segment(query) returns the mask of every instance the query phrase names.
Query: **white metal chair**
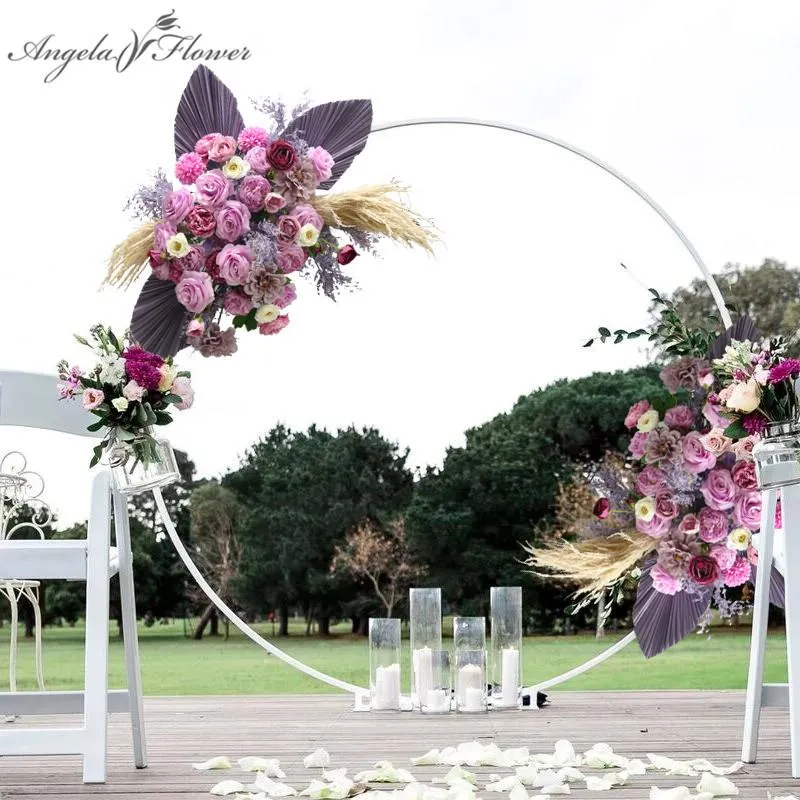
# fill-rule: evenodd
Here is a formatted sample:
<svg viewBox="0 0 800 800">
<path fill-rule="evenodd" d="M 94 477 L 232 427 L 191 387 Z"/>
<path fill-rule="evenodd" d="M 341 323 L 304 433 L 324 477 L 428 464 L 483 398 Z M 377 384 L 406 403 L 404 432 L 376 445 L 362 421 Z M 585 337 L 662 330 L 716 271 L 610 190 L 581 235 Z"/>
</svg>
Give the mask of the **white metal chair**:
<svg viewBox="0 0 800 800">
<path fill-rule="evenodd" d="M 85 691 L 31 692 L 0 692 L 0 715 L 83 714 L 83 725 L 56 729 L 16 728 L 0 730 L 0 756 L 49 755 L 80 755 L 83 759 L 83 780 L 88 783 L 106 782 L 107 738 L 107 715 L 111 712 L 130 712 L 133 734 L 134 762 L 139 769 L 147 765 L 129 524 L 126 499 L 113 490 L 109 471 L 103 469 L 93 479 L 87 540 L 6 540 L 0 542 L 0 581 L 76 580 L 86 582 Z M 87 436 L 87 416 L 79 404 L 57 401 L 55 377 L 25 373 L 0 371 L 0 425 L 20 426 Z M 109 580 L 118 572 L 119 578 L 128 689 L 108 692 Z M 109 547 L 112 506 L 115 520 L 116 548 Z"/>
</svg>

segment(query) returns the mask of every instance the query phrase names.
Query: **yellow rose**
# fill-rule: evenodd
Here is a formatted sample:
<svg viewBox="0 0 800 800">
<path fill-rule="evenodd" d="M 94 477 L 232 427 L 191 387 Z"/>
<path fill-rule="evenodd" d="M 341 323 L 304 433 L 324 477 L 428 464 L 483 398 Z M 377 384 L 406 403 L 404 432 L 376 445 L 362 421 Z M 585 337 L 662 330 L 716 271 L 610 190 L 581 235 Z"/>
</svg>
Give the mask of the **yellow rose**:
<svg viewBox="0 0 800 800">
<path fill-rule="evenodd" d="M 659 424 L 659 413 L 654 409 L 650 409 L 640 416 L 637 425 L 637 429 L 642 432 L 648 432 L 653 430 Z"/>
<path fill-rule="evenodd" d="M 742 551 L 746 551 L 750 545 L 751 537 L 751 532 L 745 528 L 740 527 L 733 530 L 729 533 L 727 540 L 727 546 L 731 549 Z"/>
<path fill-rule="evenodd" d="M 158 386 L 159 391 L 166 392 L 171 388 L 175 378 L 177 375 L 177 369 L 173 366 L 165 364 L 160 369 L 161 375 L 161 379 Z"/>
<path fill-rule="evenodd" d="M 761 388 L 754 378 L 742 383 L 733 384 L 730 393 L 725 402 L 725 406 L 731 410 L 746 414 L 752 412 L 760 405 L 761 397 Z"/>
<path fill-rule="evenodd" d="M 305 247 L 310 247 L 316 244 L 319 238 L 320 231 L 315 227 L 309 223 L 302 226 L 300 229 L 296 240 L 299 245 Z"/>
<path fill-rule="evenodd" d="M 232 179 L 238 179 L 247 175 L 250 170 L 250 164 L 239 156 L 233 156 L 222 166 L 222 171 L 225 176 Z"/>
<path fill-rule="evenodd" d="M 640 519 L 644 522 L 648 522 L 652 520 L 655 514 L 656 508 L 654 498 L 649 496 L 643 498 L 636 502 L 634 509 L 636 518 Z"/>
<path fill-rule="evenodd" d="M 280 308 L 273 304 L 267 304 L 258 308 L 255 314 L 255 319 L 258 324 L 265 324 L 274 321 L 280 314 Z"/>
<path fill-rule="evenodd" d="M 185 235 L 183 233 L 179 233 L 167 239 L 166 246 L 167 253 L 173 258 L 180 258 L 185 256 L 188 254 L 190 247 Z"/>
</svg>

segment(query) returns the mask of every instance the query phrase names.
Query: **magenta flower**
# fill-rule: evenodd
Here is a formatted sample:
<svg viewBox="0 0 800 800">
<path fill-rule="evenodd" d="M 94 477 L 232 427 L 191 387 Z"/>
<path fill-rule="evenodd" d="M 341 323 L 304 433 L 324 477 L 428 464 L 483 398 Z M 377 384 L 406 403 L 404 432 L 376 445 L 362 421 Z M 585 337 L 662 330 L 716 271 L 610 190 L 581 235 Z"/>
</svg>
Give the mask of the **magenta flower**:
<svg viewBox="0 0 800 800">
<path fill-rule="evenodd" d="M 742 558 L 737 558 L 731 567 L 723 571 L 722 575 L 725 585 L 731 587 L 739 586 L 750 581 L 752 573 L 752 566 L 746 557 Z"/>
<path fill-rule="evenodd" d="M 770 369 L 768 381 L 772 384 L 779 383 L 787 379 L 800 377 L 800 360 L 792 358 L 788 358 Z"/>
<path fill-rule="evenodd" d="M 238 137 L 238 144 L 240 149 L 245 153 L 255 147 L 266 147 L 270 141 L 270 137 L 268 133 L 264 128 L 258 127 L 247 127 L 242 130 Z"/>
<path fill-rule="evenodd" d="M 767 423 L 765 418 L 760 414 L 756 412 L 753 412 L 742 418 L 742 425 L 750 436 L 758 435 L 762 433 L 766 428 Z"/>
<path fill-rule="evenodd" d="M 720 578 L 720 570 L 716 561 L 712 558 L 708 556 L 694 556 L 690 561 L 688 567 L 689 577 L 696 583 L 701 586 L 706 586 L 714 583 Z"/>
<path fill-rule="evenodd" d="M 175 171 L 176 176 L 181 183 L 188 185 L 193 184 L 205 171 L 205 165 L 202 158 L 196 153 L 185 153 L 177 160 Z"/>
<path fill-rule="evenodd" d="M 136 382 L 139 386 L 149 390 L 156 390 L 161 380 L 161 373 L 160 369 L 164 362 L 159 355 L 147 351 L 135 346 L 123 351 L 122 356 L 126 363 L 125 370 L 127 377 Z"/>
<path fill-rule="evenodd" d="M 595 502 L 592 514 L 598 519 L 603 520 L 607 519 L 610 513 L 610 501 L 606 497 L 601 497 Z"/>
</svg>

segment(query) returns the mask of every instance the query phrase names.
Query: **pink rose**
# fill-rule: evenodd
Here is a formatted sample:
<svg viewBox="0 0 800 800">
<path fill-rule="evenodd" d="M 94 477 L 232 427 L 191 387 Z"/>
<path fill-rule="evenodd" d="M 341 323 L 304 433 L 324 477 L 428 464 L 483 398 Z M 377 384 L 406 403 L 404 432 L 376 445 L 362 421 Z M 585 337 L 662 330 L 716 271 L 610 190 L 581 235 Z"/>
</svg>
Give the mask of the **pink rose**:
<svg viewBox="0 0 800 800">
<path fill-rule="evenodd" d="M 682 460 L 682 464 L 687 471 L 693 474 L 698 474 L 714 468 L 716 464 L 716 456 L 709 452 L 703 443 L 701 435 L 696 431 L 691 431 L 681 440 Z"/>
<path fill-rule="evenodd" d="M 87 410 L 92 410 L 97 408 L 104 402 L 105 396 L 102 390 L 90 388 L 83 390 L 82 399 L 83 408 Z"/>
<path fill-rule="evenodd" d="M 210 276 L 205 272 L 186 271 L 175 288 L 177 300 L 189 311 L 195 313 L 200 313 L 210 304 L 214 297 L 214 292 Z"/>
<path fill-rule="evenodd" d="M 253 172 L 263 175 L 268 171 L 269 166 L 266 156 L 266 149 L 262 146 L 255 146 L 246 152 L 244 158 L 250 165 Z"/>
<path fill-rule="evenodd" d="M 193 405 L 194 397 L 194 391 L 188 377 L 180 376 L 175 378 L 170 392 L 182 398 L 180 403 L 175 404 L 179 410 L 185 410 L 189 408 Z"/>
<path fill-rule="evenodd" d="M 650 575 L 654 589 L 661 593 L 669 595 L 675 595 L 680 589 L 680 581 L 671 575 L 657 562 L 650 568 Z"/>
<path fill-rule="evenodd" d="M 663 517 L 656 513 L 648 522 L 640 518 L 636 518 L 636 529 L 640 532 L 658 539 L 669 531 L 671 520 Z"/>
<path fill-rule="evenodd" d="M 294 242 L 296 238 L 301 226 L 293 216 L 288 215 L 280 217 L 277 224 L 278 230 L 278 241 L 285 244 L 290 244 Z"/>
<path fill-rule="evenodd" d="M 305 263 L 307 258 L 305 251 L 301 247 L 294 245 L 287 246 L 279 246 L 276 255 L 276 263 L 283 273 L 290 273 L 301 269 Z"/>
<path fill-rule="evenodd" d="M 296 299 L 297 295 L 295 285 L 291 282 L 287 282 L 284 287 L 283 293 L 273 300 L 274 304 L 283 309 L 290 305 Z"/>
<path fill-rule="evenodd" d="M 666 411 L 664 419 L 665 423 L 671 428 L 678 429 L 689 430 L 694 427 L 694 414 L 690 408 L 684 405 L 678 405 Z"/>
<path fill-rule="evenodd" d="M 308 205 L 298 205 L 292 210 L 291 215 L 297 222 L 300 228 L 309 223 L 320 232 L 324 226 L 324 221 L 318 212 L 312 207 Z"/>
<path fill-rule="evenodd" d="M 701 487 L 701 491 L 707 504 L 711 509 L 723 511 L 732 508 L 737 496 L 736 487 L 731 478 L 731 473 L 726 469 L 718 468 L 710 471 Z"/>
<path fill-rule="evenodd" d="M 738 558 L 729 569 L 724 570 L 723 575 L 723 579 L 726 586 L 733 587 L 742 585 L 751 580 L 752 572 L 752 568 L 747 558 Z"/>
<path fill-rule="evenodd" d="M 273 214 L 278 212 L 286 206 L 287 202 L 283 196 L 274 192 L 270 192 L 265 199 L 264 206 L 266 211 Z"/>
<path fill-rule="evenodd" d="M 205 325 L 203 321 L 199 319 L 192 319 L 187 326 L 186 335 L 189 338 L 194 338 L 201 337 L 205 330 Z"/>
<path fill-rule="evenodd" d="M 184 220 L 189 211 L 193 206 L 193 199 L 191 193 L 185 189 L 179 189 L 168 194 L 165 199 L 163 205 L 163 212 L 165 220 L 176 225 Z"/>
<path fill-rule="evenodd" d="M 720 428 L 724 430 L 730 423 L 730 421 L 720 413 L 720 405 L 709 402 L 707 402 L 704 407 L 702 412 L 704 416 L 714 428 Z"/>
<path fill-rule="evenodd" d="M 195 145 L 194 152 L 206 159 L 208 159 L 209 153 L 209 148 L 216 139 L 221 138 L 221 134 L 217 132 L 213 132 L 202 137 Z"/>
<path fill-rule="evenodd" d="M 750 564 L 754 566 L 758 566 L 758 552 L 754 546 L 750 545 L 747 552 L 747 558 Z"/>
<path fill-rule="evenodd" d="M 260 211 L 271 188 L 269 181 L 265 178 L 259 175 L 247 175 L 239 184 L 237 193 L 239 198 L 247 207 L 252 212 Z"/>
<path fill-rule="evenodd" d="M 170 223 L 166 223 L 162 222 L 155 225 L 154 232 L 154 249 L 162 253 L 166 248 L 166 241 L 177 233 L 175 226 Z"/>
<path fill-rule="evenodd" d="M 208 156 L 210 160 L 219 163 L 224 163 L 236 153 L 237 145 L 236 140 L 232 137 L 219 135 L 209 144 L 208 151 Z"/>
<path fill-rule="evenodd" d="M 228 313 L 234 316 L 243 316 L 248 314 L 254 306 L 251 298 L 238 290 L 232 290 L 225 293 L 223 304 L 224 310 Z"/>
<path fill-rule="evenodd" d="M 736 552 L 723 544 L 715 544 L 710 549 L 710 555 L 717 563 L 720 569 L 724 571 L 730 568 L 736 560 L 737 556 Z"/>
<path fill-rule="evenodd" d="M 656 514 L 667 520 L 671 520 L 678 516 L 678 507 L 672 495 L 667 491 L 656 496 Z"/>
<path fill-rule="evenodd" d="M 731 474 L 733 481 L 738 488 L 747 491 L 753 491 L 758 489 L 758 485 L 756 475 L 755 463 L 751 460 L 743 460 L 735 462 L 731 470 Z"/>
<path fill-rule="evenodd" d="M 273 335 L 278 333 L 289 324 L 289 315 L 281 315 L 271 322 L 259 325 L 259 332 L 263 335 Z"/>
<path fill-rule="evenodd" d="M 688 569 L 688 573 L 691 579 L 697 584 L 701 586 L 706 586 L 715 583 L 720 577 L 720 570 L 716 561 L 712 558 L 708 556 L 693 556 L 689 562 Z"/>
<path fill-rule="evenodd" d="M 723 428 L 712 428 L 712 430 L 700 438 L 704 446 L 708 451 L 718 457 L 730 449 L 731 440 L 725 436 Z"/>
<path fill-rule="evenodd" d="M 227 244 L 223 247 L 216 257 L 216 262 L 219 268 L 219 275 L 228 285 L 240 285 L 245 283 L 250 274 L 253 261 L 253 255 L 248 246 Z"/>
<path fill-rule="evenodd" d="M 239 238 L 250 228 L 250 212 L 244 204 L 238 201 L 233 200 L 225 203 L 225 205 L 216 212 L 216 236 L 224 242 L 232 242 Z"/>
<path fill-rule="evenodd" d="M 311 147 L 307 153 L 307 157 L 314 167 L 318 178 L 318 183 L 327 180 L 331 177 L 334 160 L 330 153 L 321 147 Z"/>
<path fill-rule="evenodd" d="M 624 423 L 628 429 L 632 429 L 636 427 L 639 419 L 644 413 L 650 409 L 650 403 L 646 400 L 641 400 L 631 406 L 626 416 Z"/>
<path fill-rule="evenodd" d="M 736 442 L 731 446 L 734 454 L 738 460 L 753 460 L 752 452 L 756 439 L 754 436 L 749 436 Z"/>
<path fill-rule="evenodd" d="M 632 438 L 628 448 L 634 458 L 639 459 L 643 458 L 646 450 L 646 446 L 649 435 L 648 433 L 637 431 Z"/>
<path fill-rule="evenodd" d="M 733 519 L 735 524 L 750 529 L 748 530 L 755 531 L 759 529 L 761 521 L 762 504 L 760 492 L 755 491 L 742 494 L 736 499 L 733 510 Z"/>
<path fill-rule="evenodd" d="M 213 213 L 210 209 L 200 205 L 195 205 L 188 213 L 184 221 L 185 225 L 191 234 L 200 238 L 205 238 L 209 236 L 214 232 L 216 225 L 216 221 Z"/>
<path fill-rule="evenodd" d="M 635 486 L 638 493 L 644 496 L 655 496 L 661 491 L 667 488 L 667 481 L 666 472 L 653 465 L 648 465 L 637 475 Z"/>
<path fill-rule="evenodd" d="M 134 380 L 130 380 L 123 388 L 123 396 L 130 401 L 141 401 L 147 390 L 146 388 L 140 385 Z"/>
<path fill-rule="evenodd" d="M 727 515 L 721 511 L 705 507 L 698 513 L 698 519 L 700 528 L 699 533 L 701 539 L 706 542 L 711 543 L 722 541 L 727 537 L 729 528 Z"/>
<path fill-rule="evenodd" d="M 678 530 L 685 535 L 696 535 L 700 529 L 700 524 L 697 515 L 690 513 L 683 517 L 678 527 Z"/>
<path fill-rule="evenodd" d="M 212 208 L 218 208 L 226 201 L 232 192 L 234 186 L 218 168 L 205 173 L 198 178 L 196 182 L 196 188 L 199 202 Z"/>
</svg>

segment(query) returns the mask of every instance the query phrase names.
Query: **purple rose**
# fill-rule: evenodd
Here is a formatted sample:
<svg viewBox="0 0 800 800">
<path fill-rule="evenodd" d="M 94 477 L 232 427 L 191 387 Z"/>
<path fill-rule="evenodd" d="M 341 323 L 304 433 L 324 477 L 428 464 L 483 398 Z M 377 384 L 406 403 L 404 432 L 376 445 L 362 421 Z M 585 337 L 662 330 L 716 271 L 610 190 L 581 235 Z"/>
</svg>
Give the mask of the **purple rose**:
<svg viewBox="0 0 800 800">
<path fill-rule="evenodd" d="M 237 290 L 231 290 L 225 293 L 223 307 L 226 312 L 234 316 L 247 315 L 253 307 L 253 303 L 250 297 Z"/>
<path fill-rule="evenodd" d="M 641 432 L 637 431 L 632 438 L 628 448 L 634 458 L 641 459 L 644 455 L 649 434 L 645 432 Z"/>
<path fill-rule="evenodd" d="M 708 506 L 712 509 L 722 511 L 733 507 L 737 494 L 736 487 L 732 480 L 730 470 L 718 468 L 710 471 L 701 487 L 701 491 Z"/>
<path fill-rule="evenodd" d="M 174 264 L 179 266 L 181 270 L 198 271 L 203 266 L 205 259 L 204 255 L 198 247 L 191 246 L 186 256 L 179 259 L 174 260 Z"/>
<path fill-rule="evenodd" d="M 253 261 L 253 255 L 248 246 L 227 244 L 217 255 L 216 262 L 219 268 L 219 275 L 228 285 L 241 285 L 246 281 L 250 274 Z"/>
<path fill-rule="evenodd" d="M 714 583 L 720 578 L 720 570 L 716 561 L 712 558 L 708 556 L 693 556 L 689 562 L 688 571 L 690 578 L 696 583 L 701 586 L 706 586 Z"/>
<path fill-rule="evenodd" d="M 324 222 L 320 214 L 311 206 L 303 204 L 297 206 L 292 210 L 291 215 L 297 222 L 300 228 L 309 223 L 320 232 L 324 226 Z"/>
<path fill-rule="evenodd" d="M 266 154 L 266 148 L 262 146 L 255 146 L 248 150 L 244 156 L 245 160 L 249 163 L 253 172 L 263 175 L 268 171 L 269 165 Z"/>
<path fill-rule="evenodd" d="M 279 308 L 283 309 L 290 305 L 296 299 L 297 295 L 295 285 L 290 281 L 285 284 L 282 294 L 273 301 Z"/>
<path fill-rule="evenodd" d="M 667 487 L 667 477 L 664 471 L 653 465 L 648 465 L 641 471 L 637 477 L 635 486 L 638 493 L 644 496 L 654 496 Z"/>
<path fill-rule="evenodd" d="M 723 416 L 718 409 L 722 408 L 719 404 L 715 404 L 709 401 L 705 405 L 702 411 L 703 415 L 709 422 L 713 428 L 717 428 L 726 429 L 730 423 L 730 420 Z"/>
<path fill-rule="evenodd" d="M 271 188 L 269 181 L 265 178 L 259 175 L 248 175 L 239 183 L 238 190 L 238 197 L 247 207 L 252 213 L 261 210 L 265 199 Z"/>
<path fill-rule="evenodd" d="M 704 445 L 702 441 L 701 436 L 697 431 L 691 431 L 681 440 L 682 460 L 682 464 L 687 471 L 694 474 L 698 474 L 714 468 L 716 464 L 716 456 L 709 452 Z"/>
<path fill-rule="evenodd" d="M 678 507 L 672 495 L 668 492 L 664 492 L 656 495 L 656 514 L 667 520 L 671 520 L 678 516 Z"/>
<path fill-rule="evenodd" d="M 155 225 L 154 232 L 154 249 L 162 253 L 166 248 L 166 241 L 177 233 L 175 226 L 170 223 L 162 222 Z"/>
<path fill-rule="evenodd" d="M 276 263 L 283 273 L 290 273 L 298 270 L 302 268 L 307 258 L 305 251 L 301 247 L 294 245 L 279 246 L 276 255 Z"/>
<path fill-rule="evenodd" d="M 671 520 L 663 517 L 656 513 L 650 520 L 646 521 L 640 518 L 636 518 L 636 529 L 640 532 L 658 539 L 669 531 Z"/>
<path fill-rule="evenodd" d="M 736 499 L 733 510 L 733 519 L 736 525 L 747 528 L 752 531 L 758 530 L 761 522 L 762 507 L 761 494 L 757 491 L 742 494 Z"/>
<path fill-rule="evenodd" d="M 233 189 L 233 185 L 219 169 L 215 169 L 205 173 L 198 178 L 195 184 L 198 196 L 200 202 L 212 208 L 217 208 L 223 204 L 229 197 Z"/>
<path fill-rule="evenodd" d="M 682 405 L 678 405 L 666 411 L 664 419 L 665 423 L 671 428 L 686 430 L 691 430 L 694 426 L 694 414 L 688 406 Z"/>
<path fill-rule="evenodd" d="M 699 535 L 702 540 L 709 543 L 715 543 L 723 540 L 727 537 L 729 528 L 727 515 L 721 511 L 705 507 L 698 513 L 699 531 Z"/>
<path fill-rule="evenodd" d="M 191 234 L 200 238 L 205 238 L 209 236 L 214 232 L 216 225 L 216 221 L 213 212 L 209 209 L 201 205 L 195 205 L 188 213 L 184 221 L 185 225 Z"/>
<path fill-rule="evenodd" d="M 207 273 L 189 271 L 184 273 L 175 288 L 177 300 L 189 311 L 195 313 L 200 313 L 210 304 L 214 297 L 214 292 L 211 279 Z"/>
<path fill-rule="evenodd" d="M 332 171 L 335 161 L 329 152 L 321 147 L 310 147 L 307 153 L 308 160 L 312 163 L 316 172 L 319 182 L 325 181 L 331 177 Z"/>
<path fill-rule="evenodd" d="M 278 231 L 278 241 L 285 244 L 291 244 L 295 241 L 301 226 L 297 220 L 291 215 L 281 216 L 277 223 Z"/>
<path fill-rule="evenodd" d="M 216 211 L 216 236 L 224 242 L 233 242 L 239 238 L 249 229 L 250 221 L 250 212 L 244 204 L 238 201 L 233 200 L 225 203 L 225 205 Z"/>
<path fill-rule="evenodd" d="M 731 470 L 732 479 L 738 488 L 748 492 L 757 490 L 758 486 L 754 461 L 742 460 L 735 463 Z"/>
<path fill-rule="evenodd" d="M 680 589 L 680 582 L 668 572 L 657 562 L 652 567 L 650 571 L 653 587 L 658 592 L 669 595 L 675 595 Z"/>
<path fill-rule="evenodd" d="M 191 193 L 185 189 L 179 189 L 168 194 L 165 199 L 163 205 L 163 212 L 165 220 L 176 225 L 184 220 L 194 203 Z"/>
</svg>

